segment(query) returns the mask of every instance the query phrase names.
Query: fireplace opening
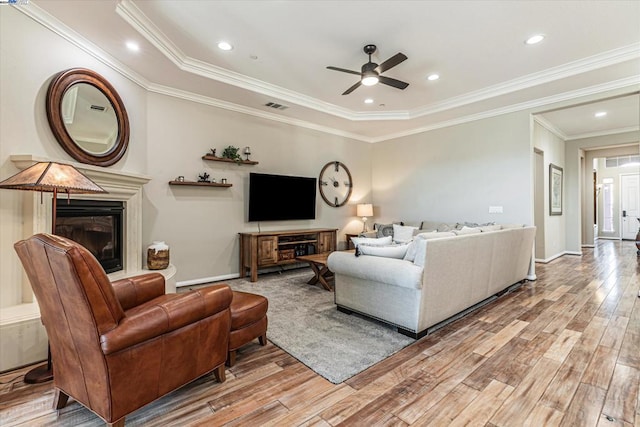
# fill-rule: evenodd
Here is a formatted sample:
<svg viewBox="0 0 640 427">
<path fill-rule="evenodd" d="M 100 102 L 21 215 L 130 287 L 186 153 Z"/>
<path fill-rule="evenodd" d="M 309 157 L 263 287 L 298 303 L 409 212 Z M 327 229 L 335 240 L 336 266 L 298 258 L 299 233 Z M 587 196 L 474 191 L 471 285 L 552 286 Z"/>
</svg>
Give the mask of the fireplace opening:
<svg viewBox="0 0 640 427">
<path fill-rule="evenodd" d="M 107 273 L 123 270 L 123 221 L 124 203 L 119 201 L 84 200 L 71 199 L 68 204 L 66 199 L 59 199 L 57 204 L 56 225 L 55 230 L 56 234 L 70 239 L 80 244 L 89 250 L 97 259 Z"/>
</svg>

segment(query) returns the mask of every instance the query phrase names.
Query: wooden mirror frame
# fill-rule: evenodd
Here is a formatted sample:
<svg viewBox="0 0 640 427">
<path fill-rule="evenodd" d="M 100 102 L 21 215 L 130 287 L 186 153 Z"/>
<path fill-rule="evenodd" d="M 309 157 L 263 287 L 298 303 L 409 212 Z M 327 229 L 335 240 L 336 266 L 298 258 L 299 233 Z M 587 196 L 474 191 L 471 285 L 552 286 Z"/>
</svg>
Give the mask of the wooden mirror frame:
<svg viewBox="0 0 640 427">
<path fill-rule="evenodd" d="M 127 113 L 123 103 L 117 92 L 105 78 L 92 70 L 81 68 L 73 68 L 61 72 L 52 79 L 47 92 L 46 103 L 47 116 L 52 132 L 59 143 L 67 153 L 80 162 L 97 166 L 111 166 L 121 159 L 128 147 L 130 129 Z M 62 101 L 65 94 L 72 86 L 81 83 L 85 83 L 93 86 L 106 96 L 113 108 L 117 118 L 118 134 L 114 146 L 106 153 L 96 155 L 89 153 L 78 146 L 65 127 L 62 117 Z"/>
</svg>

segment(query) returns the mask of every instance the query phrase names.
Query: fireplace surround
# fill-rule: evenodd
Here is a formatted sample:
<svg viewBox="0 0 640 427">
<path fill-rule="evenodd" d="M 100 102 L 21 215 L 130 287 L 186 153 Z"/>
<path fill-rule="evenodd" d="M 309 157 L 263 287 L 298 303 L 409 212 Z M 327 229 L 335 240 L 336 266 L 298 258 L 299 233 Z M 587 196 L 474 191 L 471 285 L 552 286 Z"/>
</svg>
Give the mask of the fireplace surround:
<svg viewBox="0 0 640 427">
<path fill-rule="evenodd" d="M 10 156 L 10 160 L 18 169 L 23 170 L 38 162 L 55 161 L 62 163 L 71 164 L 108 192 L 104 194 L 73 195 L 74 199 L 87 200 L 116 201 L 123 204 L 122 227 L 123 236 L 122 259 L 122 269 L 108 274 L 111 281 L 151 271 L 143 267 L 143 249 L 146 245 L 142 237 L 142 215 L 143 185 L 152 179 L 145 175 L 62 160 L 51 159 L 27 154 Z M 20 288 L 23 302 L 0 308 L 0 371 L 26 365 L 46 359 L 47 355 L 47 337 L 40 320 L 39 308 L 34 298 L 28 279 L 21 269 L 16 268 L 6 283 Z M 16 229 L 14 240 L 26 238 L 37 233 L 49 233 L 51 229 L 51 216 L 52 206 L 50 193 L 22 192 L 22 202 L 20 224 Z M 175 282 L 176 268 L 171 264 L 168 269 L 156 271 L 165 276 L 167 292 L 175 292 Z M 6 263 L 17 262 L 14 251 L 4 251 L 0 255 Z M 66 199 L 60 199 L 58 207 L 66 204 Z"/>
<path fill-rule="evenodd" d="M 66 201 L 60 200 L 57 204 L 56 226 L 55 235 L 66 237 L 82 245 L 92 253 L 107 273 L 112 273 L 123 269 L 123 226 L 124 202 L 120 201 L 98 200 L 83 200 L 74 198 Z"/>
</svg>

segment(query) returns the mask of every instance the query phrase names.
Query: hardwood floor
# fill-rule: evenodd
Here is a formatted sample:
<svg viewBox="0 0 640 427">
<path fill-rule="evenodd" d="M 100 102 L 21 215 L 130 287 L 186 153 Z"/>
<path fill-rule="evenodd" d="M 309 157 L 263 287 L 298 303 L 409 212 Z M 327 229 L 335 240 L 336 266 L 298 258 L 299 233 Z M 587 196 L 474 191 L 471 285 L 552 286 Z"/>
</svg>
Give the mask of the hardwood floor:
<svg viewBox="0 0 640 427">
<path fill-rule="evenodd" d="M 367 426 L 467 426 L 640 426 L 640 297 L 640 262 L 632 242 L 600 241 L 594 249 L 584 249 L 583 257 L 565 256 L 545 265 L 537 264 L 537 280 L 428 336 L 340 385 L 330 383 L 272 344 L 265 347 L 253 343 L 239 352 L 237 365 L 227 371 L 227 381 L 221 385 L 210 374 L 127 417 L 127 425 L 162 426 L 249 426 L 262 425 L 285 426 L 327 426 L 344 425 Z M 87 426 L 102 425 L 97 417 L 73 401 L 57 415 L 52 408 L 53 393 L 51 384 L 27 385 L 20 380 L 27 368 L 0 375 L 0 426 Z"/>
</svg>

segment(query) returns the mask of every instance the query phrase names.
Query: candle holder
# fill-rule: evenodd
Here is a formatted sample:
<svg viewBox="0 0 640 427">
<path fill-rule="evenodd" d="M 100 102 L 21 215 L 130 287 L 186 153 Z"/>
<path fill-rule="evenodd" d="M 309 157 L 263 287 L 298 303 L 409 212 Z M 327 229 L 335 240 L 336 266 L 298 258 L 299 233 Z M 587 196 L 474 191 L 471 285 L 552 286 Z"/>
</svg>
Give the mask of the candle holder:
<svg viewBox="0 0 640 427">
<path fill-rule="evenodd" d="M 249 146 L 248 146 L 244 148 L 244 154 L 246 157 L 246 161 L 249 161 L 249 157 L 251 154 L 251 150 Z"/>
</svg>

